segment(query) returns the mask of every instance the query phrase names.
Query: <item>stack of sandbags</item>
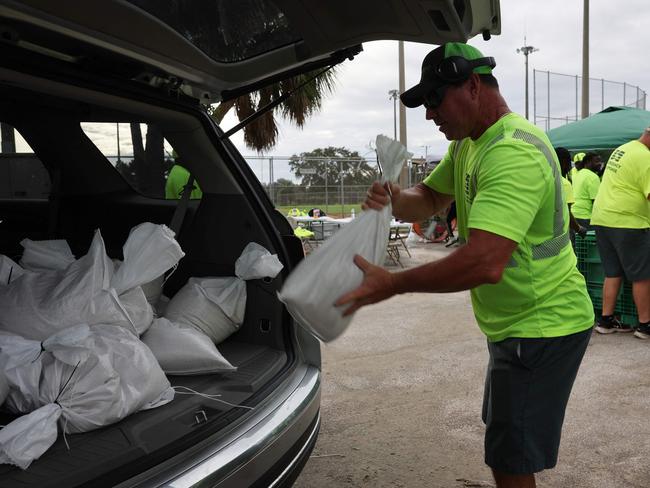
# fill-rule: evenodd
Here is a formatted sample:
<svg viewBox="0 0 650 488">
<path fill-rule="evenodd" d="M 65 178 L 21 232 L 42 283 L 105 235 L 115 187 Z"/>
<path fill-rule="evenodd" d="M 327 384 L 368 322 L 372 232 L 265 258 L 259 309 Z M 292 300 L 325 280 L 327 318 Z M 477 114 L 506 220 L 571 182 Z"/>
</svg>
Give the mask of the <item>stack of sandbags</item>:
<svg viewBox="0 0 650 488">
<path fill-rule="evenodd" d="M 215 346 L 239 329 L 244 320 L 246 304 L 246 280 L 266 278 L 274 278 L 283 267 L 276 255 L 272 255 L 262 246 L 256 243 L 249 243 L 242 252 L 235 264 L 235 277 L 216 277 L 190 278 L 185 286 L 178 291 L 167 305 L 164 319 L 157 319 L 142 339 L 151 349 L 165 372 L 172 374 L 199 374 L 231 371 L 235 369 L 219 352 Z"/>
<path fill-rule="evenodd" d="M 25 253 L 21 262 L 30 268 L 25 271 L 5 256 L 0 264 L 0 329 L 30 339 L 43 340 L 56 332 L 77 324 L 110 324 L 128 328 L 140 336 L 148 329 L 154 319 L 154 312 L 142 288 L 158 280 L 168 270 L 176 265 L 184 254 L 175 239 L 172 231 L 163 225 L 145 223 L 133 228 L 123 248 L 125 259 L 115 271 L 115 265 L 107 255 L 100 231 L 96 231 L 88 253 L 80 259 L 70 261 L 71 254 L 65 241 L 36 241 L 24 240 Z M 161 290 L 156 286 L 152 295 L 159 295 Z"/>
<path fill-rule="evenodd" d="M 33 460 L 39 458 L 55 441 L 58 435 L 57 423 L 64 434 L 90 431 L 116 422 L 137 411 L 157 407 L 173 400 L 174 393 L 166 377 L 149 349 L 131 331 L 112 325 L 81 325 L 64 330 L 42 342 L 26 339 L 10 334 L 0 334 L 0 365 L 5 374 L 10 389 L 5 402 L 5 408 L 23 415 L 0 430 L 0 462 L 13 464 L 25 470 Z"/>
</svg>

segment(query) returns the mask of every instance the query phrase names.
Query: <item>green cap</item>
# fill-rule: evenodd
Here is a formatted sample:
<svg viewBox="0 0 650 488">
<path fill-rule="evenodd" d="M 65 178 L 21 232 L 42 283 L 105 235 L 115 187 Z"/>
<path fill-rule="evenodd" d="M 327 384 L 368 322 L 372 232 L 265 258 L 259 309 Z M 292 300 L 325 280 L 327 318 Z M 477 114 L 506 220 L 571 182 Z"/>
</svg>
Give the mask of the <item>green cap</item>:
<svg viewBox="0 0 650 488">
<path fill-rule="evenodd" d="M 422 105 L 424 101 L 424 97 L 433 90 L 442 86 L 462 82 L 469 78 L 472 72 L 479 74 L 491 74 L 496 64 L 493 57 L 485 57 L 477 48 L 463 43 L 454 42 L 444 44 L 428 53 L 422 62 L 420 82 L 416 85 L 403 93 L 400 97 L 405 106 L 412 108 Z"/>
</svg>

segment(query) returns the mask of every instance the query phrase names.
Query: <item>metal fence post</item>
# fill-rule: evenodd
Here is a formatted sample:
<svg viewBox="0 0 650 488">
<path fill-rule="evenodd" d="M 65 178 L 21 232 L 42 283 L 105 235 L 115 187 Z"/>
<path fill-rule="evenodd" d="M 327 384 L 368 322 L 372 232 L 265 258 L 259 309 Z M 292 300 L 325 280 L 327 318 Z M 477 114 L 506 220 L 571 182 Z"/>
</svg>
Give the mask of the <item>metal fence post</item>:
<svg viewBox="0 0 650 488">
<path fill-rule="evenodd" d="M 550 71 L 547 71 L 547 118 L 546 131 L 550 130 L 550 77 Z"/>
<path fill-rule="evenodd" d="M 340 161 L 339 164 L 340 189 L 340 197 L 341 213 L 343 217 L 344 215 L 344 184 L 343 161 Z"/>
<path fill-rule="evenodd" d="M 269 157 L 269 196 L 272 202 L 275 203 L 274 201 L 274 197 L 273 180 L 274 179 L 273 174 L 273 157 Z"/>
<path fill-rule="evenodd" d="M 325 162 L 325 179 L 324 177 L 325 183 L 325 210 L 327 214 L 329 212 L 328 207 L 328 177 L 330 159 Z"/>
</svg>

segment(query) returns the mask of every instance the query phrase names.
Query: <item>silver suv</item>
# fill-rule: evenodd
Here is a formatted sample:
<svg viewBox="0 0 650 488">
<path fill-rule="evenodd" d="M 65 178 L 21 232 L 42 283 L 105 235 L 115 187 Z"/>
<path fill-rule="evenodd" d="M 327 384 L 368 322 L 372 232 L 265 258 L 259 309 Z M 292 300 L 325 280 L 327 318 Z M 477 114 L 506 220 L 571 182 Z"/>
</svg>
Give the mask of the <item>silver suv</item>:
<svg viewBox="0 0 650 488">
<path fill-rule="evenodd" d="M 320 350 L 318 341 L 296 325 L 276 297 L 285 277 L 302 257 L 302 248 L 284 217 L 277 212 L 248 165 L 205 110 L 209 104 L 233 98 L 298 73 L 336 64 L 360 54 L 362 42 L 379 39 L 398 39 L 435 44 L 500 33 L 499 0 L 217 0 L 201 2 L 186 0 L 0 1 L 0 124 L 15 131 L 15 145 L 0 154 L 0 254 L 19 256 L 21 239 L 65 238 L 78 256 L 86 252 L 95 228 L 101 229 L 109 255 L 118 259 L 129 229 L 144 221 L 177 225 L 179 242 L 187 255 L 165 285 L 165 294 L 170 297 L 192 276 L 230 276 L 243 246 L 254 240 L 278 255 L 286 268 L 275 280 L 250 280 L 244 326 L 218 348 L 239 369 L 233 374 L 170 377 L 170 381 L 248 408 L 231 407 L 199 396 L 183 396 L 158 409 L 137 413 L 114 425 L 91 432 L 68 436 L 69 451 L 62 439 L 24 471 L 6 465 L 0 466 L 1 487 L 233 487 L 290 486 L 314 448 L 320 424 Z M 165 198 L 165 179 L 172 165 L 181 162 L 201 190 L 189 200 Z M 14 418 L 4 412 L 0 425 Z"/>
</svg>

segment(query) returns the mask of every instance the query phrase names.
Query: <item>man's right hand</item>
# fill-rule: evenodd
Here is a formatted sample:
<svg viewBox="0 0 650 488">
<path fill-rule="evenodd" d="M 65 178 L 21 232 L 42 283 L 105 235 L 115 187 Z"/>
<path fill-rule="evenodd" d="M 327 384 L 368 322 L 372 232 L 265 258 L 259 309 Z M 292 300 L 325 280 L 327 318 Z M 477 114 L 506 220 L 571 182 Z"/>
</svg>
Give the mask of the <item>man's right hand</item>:
<svg viewBox="0 0 650 488">
<path fill-rule="evenodd" d="M 366 198 L 362 204 L 362 209 L 365 210 L 369 209 L 380 210 L 390 202 L 395 202 L 399 195 L 401 190 L 398 184 L 387 182 L 383 184 L 376 180 L 367 192 Z"/>
</svg>

